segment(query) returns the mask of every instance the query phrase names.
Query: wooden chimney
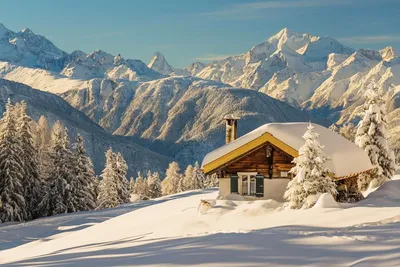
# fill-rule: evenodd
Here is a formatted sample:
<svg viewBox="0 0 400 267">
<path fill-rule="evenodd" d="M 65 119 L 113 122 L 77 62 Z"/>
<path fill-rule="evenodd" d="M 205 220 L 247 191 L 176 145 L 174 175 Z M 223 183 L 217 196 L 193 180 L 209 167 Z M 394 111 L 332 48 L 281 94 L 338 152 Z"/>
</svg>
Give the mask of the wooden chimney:
<svg viewBox="0 0 400 267">
<path fill-rule="evenodd" d="M 225 121 L 226 121 L 226 144 L 230 143 L 231 142 L 237 138 L 237 122 L 240 118 L 241 117 L 234 116 L 231 114 L 223 116 Z"/>
</svg>

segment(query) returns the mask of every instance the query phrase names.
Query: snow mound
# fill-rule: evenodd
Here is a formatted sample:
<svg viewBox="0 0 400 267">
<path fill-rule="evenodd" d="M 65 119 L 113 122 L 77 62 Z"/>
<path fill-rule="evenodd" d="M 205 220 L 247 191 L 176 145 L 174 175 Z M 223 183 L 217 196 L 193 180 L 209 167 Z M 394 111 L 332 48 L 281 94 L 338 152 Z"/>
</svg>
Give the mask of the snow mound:
<svg viewBox="0 0 400 267">
<path fill-rule="evenodd" d="M 399 198 L 400 194 L 400 180 L 396 179 L 394 179 L 386 182 L 377 189 L 369 194 L 367 199 L 370 200 L 376 200 L 389 199 L 396 200 Z"/>
<path fill-rule="evenodd" d="M 216 198 L 219 200 L 226 200 L 241 201 L 245 201 L 245 198 L 243 196 L 236 194 L 228 194 L 230 195 L 222 196 L 220 195 Z"/>
<path fill-rule="evenodd" d="M 318 199 L 316 203 L 313 208 L 341 208 L 341 206 L 337 203 L 332 195 L 328 193 L 323 193 Z"/>
</svg>

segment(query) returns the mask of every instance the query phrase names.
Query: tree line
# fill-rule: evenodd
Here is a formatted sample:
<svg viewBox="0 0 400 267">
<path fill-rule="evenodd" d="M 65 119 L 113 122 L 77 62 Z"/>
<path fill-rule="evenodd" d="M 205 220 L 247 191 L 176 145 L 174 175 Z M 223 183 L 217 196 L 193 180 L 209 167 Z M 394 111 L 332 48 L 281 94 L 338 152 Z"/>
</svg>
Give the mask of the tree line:
<svg viewBox="0 0 400 267">
<path fill-rule="evenodd" d="M 189 165 L 184 174 L 180 174 L 180 169 L 176 162 L 171 163 L 167 169 L 165 178 L 161 183 L 160 174 L 148 172 L 144 179 L 139 172 L 136 179 L 131 178 L 129 182 L 126 177 L 128 166 L 121 153 L 113 152 L 111 148 L 105 153 L 106 161 L 104 169 L 99 177 L 95 174 L 92 162 L 84 147 L 84 138 L 78 134 L 72 146 L 68 134 L 68 129 L 57 120 L 51 128 L 47 119 L 44 115 L 36 122 L 27 113 L 27 104 L 23 101 L 13 105 L 9 99 L 5 107 L 5 111 L 0 122 L 0 222 L 21 221 L 31 220 L 41 217 L 72 212 L 87 211 L 96 209 L 111 208 L 131 201 L 131 194 L 137 194 L 141 200 L 154 198 L 187 190 L 216 186 L 218 180 L 214 177 L 204 177 L 197 162 L 194 167 Z"/>
</svg>

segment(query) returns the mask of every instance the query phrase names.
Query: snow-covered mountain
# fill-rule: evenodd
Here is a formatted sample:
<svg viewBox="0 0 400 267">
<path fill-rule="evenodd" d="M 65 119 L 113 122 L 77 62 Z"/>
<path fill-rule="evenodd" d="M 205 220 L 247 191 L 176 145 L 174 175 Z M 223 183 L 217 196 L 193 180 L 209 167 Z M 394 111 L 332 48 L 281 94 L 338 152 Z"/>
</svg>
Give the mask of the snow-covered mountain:
<svg viewBox="0 0 400 267">
<path fill-rule="evenodd" d="M 390 46 L 378 51 L 367 49 L 354 50 L 341 44 L 336 40 L 331 38 L 314 36 L 308 33 L 303 34 L 294 32 L 286 28 L 264 42 L 253 47 L 246 53 L 229 57 L 223 60 L 214 62 L 208 65 L 193 64 L 191 69 L 186 68 L 191 75 L 228 84 L 234 86 L 256 90 L 297 107 L 307 110 L 317 115 L 322 115 L 339 124 L 350 121 L 356 121 L 362 104 L 364 102 L 363 95 L 367 87 L 373 82 L 382 89 L 388 101 L 398 92 L 393 89 L 400 84 L 400 59 L 397 52 Z M 396 108 L 392 104 L 390 112 Z"/>
<path fill-rule="evenodd" d="M 104 167 L 105 158 L 104 153 L 110 146 L 116 151 L 120 151 L 124 156 L 129 166 L 129 175 L 136 175 L 137 170 L 145 171 L 149 169 L 156 170 L 163 172 L 167 166 L 170 159 L 164 156 L 162 156 L 143 147 L 134 142 L 133 138 L 112 135 L 108 133 L 84 114 L 71 106 L 64 100 L 58 96 L 50 93 L 43 92 L 22 84 L 6 80 L 0 78 L 0 110 L 3 111 L 8 98 L 11 98 L 13 102 L 26 101 L 28 105 L 28 112 L 36 121 L 41 115 L 45 115 L 49 120 L 53 124 L 56 120 L 60 120 L 69 129 L 69 133 L 72 141 L 78 132 L 84 137 L 86 149 L 93 161 L 96 172 L 99 174 Z"/>
<path fill-rule="evenodd" d="M 250 90 L 233 88 L 218 82 L 185 76 L 187 77 L 171 77 L 143 83 L 121 83 L 112 90 L 103 90 L 95 84 L 87 89 L 69 91 L 60 95 L 75 107 L 83 111 L 107 130 L 115 134 L 131 136 L 135 137 L 151 149 L 167 155 L 172 155 L 182 163 L 192 163 L 196 160 L 200 160 L 208 151 L 223 144 L 225 127 L 222 119 L 225 114 L 233 113 L 243 118 L 239 123 L 239 136 L 267 122 L 304 121 L 310 121 L 310 115 L 264 94 Z"/>
<path fill-rule="evenodd" d="M 165 58 L 164 55 L 159 52 L 156 52 L 153 57 L 150 61 L 148 65 L 148 67 L 160 73 L 165 75 L 169 75 L 174 72 L 174 70 L 172 66 L 168 64 L 168 63 Z"/>
<path fill-rule="evenodd" d="M 78 50 L 68 54 L 58 49 L 48 40 L 27 30 L 15 33 L 0 25 L 0 78 L 23 83 L 37 89 L 59 94 L 72 105 L 83 112 L 111 133 L 132 136 L 139 142 L 166 155 L 174 155 L 178 158 L 198 159 L 207 151 L 223 143 L 223 124 L 220 116 L 230 113 L 237 113 L 245 118 L 240 123 L 246 124 L 238 130 L 244 133 L 270 121 L 283 121 L 308 120 L 308 113 L 326 118 L 339 124 L 357 120 L 363 104 L 363 93 L 373 80 L 383 90 L 388 106 L 390 125 L 397 125 L 396 117 L 399 113 L 400 60 L 396 51 L 391 46 L 378 51 L 364 49 L 354 50 L 331 38 L 297 33 L 286 28 L 245 53 L 208 64 L 196 62 L 183 69 L 177 69 L 170 65 L 162 54 L 157 51 L 148 65 L 139 60 L 125 59 L 120 55 L 114 56 L 99 49 L 89 54 Z M 278 101 L 274 101 L 266 95 L 285 102 L 296 108 L 292 109 Z M 396 136 L 399 131 L 391 130 Z M 274 102 L 274 108 L 267 105 Z M 281 115 L 280 108 L 286 110 Z"/>
<path fill-rule="evenodd" d="M 89 80 L 95 78 L 104 78 L 121 79 L 135 81 L 145 81 L 157 79 L 164 76 L 158 72 L 148 68 L 146 64 L 139 60 L 123 59 L 120 55 L 114 56 L 101 50 L 97 50 L 89 54 L 83 52 L 78 50 L 69 54 L 57 48 L 54 44 L 44 37 L 34 33 L 29 28 L 16 33 L 8 29 L 0 22 L 0 61 L 7 62 L 14 65 L 31 68 L 39 68 L 60 74 L 75 79 Z"/>
<path fill-rule="evenodd" d="M 26 66 L 39 68 L 59 70 L 61 66 L 59 66 L 59 60 L 68 54 L 57 48 L 54 44 L 44 37 L 34 33 L 28 28 L 16 33 L 8 29 L 0 22 L 0 61 L 5 61 L 15 63 Z"/>
</svg>

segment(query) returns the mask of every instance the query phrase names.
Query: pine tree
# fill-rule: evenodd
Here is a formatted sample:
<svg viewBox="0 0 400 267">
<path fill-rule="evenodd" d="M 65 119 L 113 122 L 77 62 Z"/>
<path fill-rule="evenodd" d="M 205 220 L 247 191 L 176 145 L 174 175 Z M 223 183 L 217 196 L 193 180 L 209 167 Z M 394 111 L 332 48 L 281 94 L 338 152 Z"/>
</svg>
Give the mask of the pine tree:
<svg viewBox="0 0 400 267">
<path fill-rule="evenodd" d="M 339 128 L 338 127 L 334 122 L 329 128 L 330 130 L 336 133 L 339 133 Z"/>
<path fill-rule="evenodd" d="M 194 186 L 194 169 L 192 165 L 190 164 L 189 164 L 186 169 L 184 173 L 182 180 L 181 178 L 182 183 L 183 191 L 196 189 Z"/>
<path fill-rule="evenodd" d="M 36 148 L 34 142 L 31 130 L 31 125 L 32 119 L 27 115 L 26 110 L 27 107 L 25 102 L 23 101 L 20 106 L 20 109 L 18 121 L 18 134 L 21 144 L 22 149 L 23 147 L 22 153 L 20 156 L 23 162 L 24 166 L 23 187 L 24 185 L 24 196 L 26 203 L 27 210 L 27 214 L 29 219 L 33 219 L 39 217 L 40 215 L 38 208 L 40 201 L 43 197 L 44 187 L 44 182 L 41 178 L 39 168 L 39 156 Z"/>
<path fill-rule="evenodd" d="M 157 198 L 162 196 L 161 183 L 160 176 L 158 172 L 154 172 L 147 180 L 148 196 L 150 198 Z"/>
<path fill-rule="evenodd" d="M 374 188 L 384 183 L 387 179 L 391 179 L 395 172 L 396 171 L 395 158 L 394 154 L 389 147 L 387 139 L 386 126 L 386 113 L 381 98 L 375 89 L 368 89 L 366 93 L 367 100 L 365 104 L 363 119 L 359 122 L 355 142 L 359 147 L 363 149 L 368 153 L 371 163 L 375 167 L 375 171 L 372 175 L 373 181 L 371 181 Z"/>
<path fill-rule="evenodd" d="M 175 192 L 178 193 L 183 192 L 187 190 L 185 186 L 185 180 L 183 175 L 181 175 L 179 176 L 178 185 Z"/>
<path fill-rule="evenodd" d="M 147 192 L 147 182 L 143 176 L 142 175 L 140 171 L 139 170 L 135 183 L 135 193 L 139 196 L 140 200 L 142 200 L 146 199 Z"/>
<path fill-rule="evenodd" d="M 213 175 L 207 175 L 205 179 L 205 184 L 204 188 L 210 188 L 217 187 L 218 185 L 218 178 L 216 174 L 211 174 Z"/>
<path fill-rule="evenodd" d="M 23 182 L 25 173 L 23 168 L 24 166 L 20 155 L 23 155 L 23 150 L 18 135 L 16 125 L 16 119 L 11 111 L 13 107 L 9 98 L 8 100 L 2 121 L 1 122 L 2 126 L 0 130 L 0 212 L 0 222 L 19 221 L 23 221 L 27 219 L 26 202 L 25 204 Z"/>
<path fill-rule="evenodd" d="M 296 209 L 303 208 L 309 208 L 313 206 L 316 200 L 315 197 L 323 193 L 328 193 L 333 195 L 337 194 L 336 187 L 333 181 L 328 175 L 329 171 L 325 166 L 325 164 L 329 159 L 323 155 L 323 146 L 320 145 L 319 140 L 319 134 L 314 131 L 314 126 L 310 124 L 307 131 L 303 136 L 305 143 L 299 150 L 299 156 L 292 161 L 297 165 L 289 171 L 297 176 L 289 182 L 283 198 L 287 201 L 286 205 L 287 207 Z"/>
<path fill-rule="evenodd" d="M 168 168 L 166 171 L 166 177 L 161 183 L 163 195 L 167 195 L 177 193 L 178 186 L 182 175 L 180 174 L 180 170 L 179 166 L 177 162 L 173 162 L 171 163 L 170 163 Z"/>
<path fill-rule="evenodd" d="M 52 146 L 50 150 L 50 156 L 51 168 L 49 172 L 49 177 L 47 180 L 47 191 L 45 196 L 40 205 L 40 207 L 44 215 L 52 215 L 70 212 L 75 212 L 77 209 L 73 200 L 73 193 L 72 183 L 74 170 L 72 153 L 70 150 L 67 129 L 58 121 L 53 125 L 52 132 Z"/>
<path fill-rule="evenodd" d="M 196 160 L 196 162 L 193 169 L 192 180 L 192 188 L 195 189 L 200 189 L 204 188 L 204 185 L 206 178 L 203 172 L 201 171 L 199 163 Z M 216 175 L 213 176 L 215 176 L 215 180 L 214 177 L 211 181 L 212 188 L 218 185 L 218 179 Z M 215 181 L 216 179 L 216 183 Z"/>
<path fill-rule="evenodd" d="M 74 207 L 76 207 L 76 211 L 83 211 L 92 210 L 96 208 L 96 195 L 95 180 L 96 178 L 94 172 L 92 163 L 90 159 L 86 154 L 86 151 L 84 147 L 84 142 L 82 136 L 78 135 L 76 141 L 76 145 L 73 156 L 74 162 L 74 171 L 73 175 L 72 184 Z"/>
<path fill-rule="evenodd" d="M 115 172 L 115 155 L 110 147 L 106 153 L 106 160 L 105 167 L 102 173 L 101 178 L 102 176 L 102 181 L 100 182 L 98 200 L 98 209 L 111 208 L 118 206 L 120 204 L 120 200 L 118 195 L 117 186 L 116 179 L 117 181 L 117 175 Z"/>
<path fill-rule="evenodd" d="M 47 119 L 45 116 L 41 116 L 36 126 L 34 138 L 36 148 L 38 152 L 39 170 L 40 175 L 42 180 L 49 178 L 49 174 L 51 167 L 50 159 L 51 137 L 51 130 Z"/>
<path fill-rule="evenodd" d="M 340 128 L 339 133 L 344 137 L 350 141 L 353 142 L 355 141 L 355 137 L 357 129 L 353 123 L 346 123 Z"/>
<path fill-rule="evenodd" d="M 130 193 L 132 194 L 136 194 L 135 184 L 135 180 L 132 176 L 129 181 L 130 185 Z"/>
<path fill-rule="evenodd" d="M 130 189 L 128 180 L 126 178 L 128 167 L 121 153 L 118 153 L 114 155 L 115 159 L 115 165 L 114 165 L 116 176 L 117 189 L 119 200 L 121 204 L 130 202 Z"/>
</svg>

